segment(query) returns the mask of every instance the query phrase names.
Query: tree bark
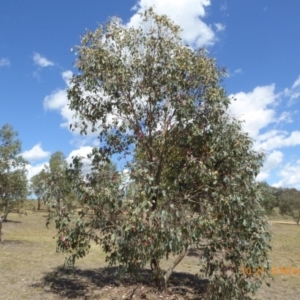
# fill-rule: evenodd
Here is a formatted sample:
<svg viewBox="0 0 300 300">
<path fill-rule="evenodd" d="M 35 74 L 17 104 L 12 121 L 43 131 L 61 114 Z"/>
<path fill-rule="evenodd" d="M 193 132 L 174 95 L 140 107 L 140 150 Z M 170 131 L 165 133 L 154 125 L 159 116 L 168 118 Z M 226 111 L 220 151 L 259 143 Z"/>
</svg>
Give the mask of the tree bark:
<svg viewBox="0 0 300 300">
<path fill-rule="evenodd" d="M 159 265 L 159 261 L 156 260 L 158 259 L 152 259 L 150 263 L 151 268 L 155 283 L 157 288 L 160 290 L 163 288 L 167 289 L 166 288 L 166 285 L 165 285 L 163 276 L 162 271 Z"/>
<path fill-rule="evenodd" d="M 186 255 L 189 248 L 189 246 L 187 246 L 179 255 L 174 261 L 171 267 L 167 269 L 167 270 L 163 275 L 163 271 L 160 268 L 159 263 L 156 259 L 152 259 L 150 264 L 156 286 L 160 289 L 165 289 L 166 291 L 167 287 L 168 281 L 172 273 L 175 268 L 182 260 Z"/>
<path fill-rule="evenodd" d="M 164 277 L 164 281 L 165 287 L 166 289 L 168 281 L 172 273 L 175 268 L 182 260 L 186 255 L 189 249 L 189 246 L 187 246 L 179 255 L 174 261 L 172 265 L 165 273 L 163 277 Z"/>
<path fill-rule="evenodd" d="M 2 225 L 3 221 L 2 217 L 0 217 L 0 244 L 3 240 Z"/>
<path fill-rule="evenodd" d="M 5 207 L 4 210 L 4 212 L 2 216 L 2 222 L 6 222 L 7 221 L 7 217 L 10 211 L 9 211 L 7 207 Z"/>
</svg>

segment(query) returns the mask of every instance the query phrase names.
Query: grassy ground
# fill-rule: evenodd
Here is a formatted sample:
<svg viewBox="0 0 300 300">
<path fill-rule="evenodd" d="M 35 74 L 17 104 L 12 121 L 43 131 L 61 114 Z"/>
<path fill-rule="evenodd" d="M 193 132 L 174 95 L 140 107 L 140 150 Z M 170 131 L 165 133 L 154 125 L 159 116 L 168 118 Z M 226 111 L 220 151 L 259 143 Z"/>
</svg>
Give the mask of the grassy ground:
<svg viewBox="0 0 300 300">
<path fill-rule="evenodd" d="M 55 253 L 55 230 L 45 228 L 46 211 L 33 213 L 29 212 L 27 216 L 20 217 L 13 213 L 9 215 L 9 222 L 3 224 L 4 240 L 0 247 L 0 299 L 100 299 L 107 300 L 117 299 L 202 299 L 195 296 L 203 291 L 206 282 L 195 277 L 199 269 L 197 257 L 191 255 L 186 257 L 176 269 L 176 273 L 172 275 L 168 294 L 158 294 L 153 286 L 149 270 L 145 270 L 140 283 L 128 277 L 120 279 L 114 276 L 115 269 L 106 267 L 104 255 L 98 247 L 92 247 L 91 252 L 87 257 L 79 261 L 76 266 L 76 272 L 71 272 L 61 268 L 64 261 L 64 255 Z M 272 244 L 274 249 L 271 254 L 274 270 L 283 273 L 279 268 L 300 268 L 300 225 L 276 223 L 280 221 L 291 222 L 288 219 L 284 220 L 278 216 L 273 216 L 271 228 L 274 235 Z M 300 299 L 300 274 L 280 274 L 274 276 L 274 280 L 270 280 L 271 287 L 264 285 L 257 294 L 257 299 Z M 167 261 L 163 266 L 167 267 Z"/>
<path fill-rule="evenodd" d="M 300 226 L 296 225 L 292 218 L 288 217 L 283 217 L 278 214 L 278 210 L 274 212 L 276 213 L 270 217 L 270 227 L 273 234 L 271 258 L 273 269 L 274 279 L 270 281 L 272 287 L 263 286 L 258 293 L 258 299 L 264 299 L 269 300 L 278 299 L 300 299 L 300 231 Z M 299 273 L 297 274 L 283 274 L 288 273 Z M 286 270 L 282 269 L 286 267 Z"/>
</svg>

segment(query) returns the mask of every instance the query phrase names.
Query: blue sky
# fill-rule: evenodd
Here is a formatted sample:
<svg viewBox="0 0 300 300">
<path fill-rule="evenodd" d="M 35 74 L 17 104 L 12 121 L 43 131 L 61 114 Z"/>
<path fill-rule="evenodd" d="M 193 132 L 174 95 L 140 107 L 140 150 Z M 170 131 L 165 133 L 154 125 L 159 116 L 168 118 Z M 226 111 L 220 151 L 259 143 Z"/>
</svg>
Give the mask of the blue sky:
<svg viewBox="0 0 300 300">
<path fill-rule="evenodd" d="M 227 67 L 228 75 L 224 80 L 223 84 L 229 96 L 236 99 L 230 107 L 230 112 L 245 121 L 244 128 L 255 141 L 254 148 L 258 150 L 263 148 L 266 153 L 266 161 L 257 180 L 266 180 L 270 185 L 300 188 L 300 27 L 300 0 L 262 0 L 119 0 L 102 1 L 90 0 L 42 0 L 0 0 L 0 126 L 8 122 L 18 131 L 22 144 L 23 155 L 30 163 L 28 170 L 29 177 L 40 171 L 48 160 L 51 154 L 60 149 L 69 158 L 75 154 L 86 155 L 96 143 L 94 136 L 82 137 L 69 131 L 68 126 L 72 120 L 72 113 L 67 106 L 66 91 L 71 74 L 77 72 L 72 66 L 76 57 L 71 51 L 72 46 L 79 44 L 81 35 L 88 29 L 93 30 L 112 16 L 118 15 L 128 27 L 137 23 L 137 12 L 154 4 L 157 12 L 167 14 L 183 28 L 182 38 L 193 47 L 204 47 L 208 49 L 209 55 L 216 58 L 218 66 Z"/>
</svg>

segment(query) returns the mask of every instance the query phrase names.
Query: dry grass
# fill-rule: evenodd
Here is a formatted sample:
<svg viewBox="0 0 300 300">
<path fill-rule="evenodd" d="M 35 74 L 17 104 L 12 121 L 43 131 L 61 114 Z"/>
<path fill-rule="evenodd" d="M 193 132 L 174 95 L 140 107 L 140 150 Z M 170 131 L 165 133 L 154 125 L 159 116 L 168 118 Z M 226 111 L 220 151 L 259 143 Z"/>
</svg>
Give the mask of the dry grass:
<svg viewBox="0 0 300 300">
<path fill-rule="evenodd" d="M 33 213 L 29 212 L 27 216 L 20 217 L 14 213 L 9 215 L 9 222 L 3 223 L 4 242 L 0 244 L 0 268 L 1 272 L 0 289 L 0 299 L 102 299 L 150 299 L 200 299 L 196 295 L 204 291 L 206 281 L 198 279 L 194 274 L 198 271 L 195 267 L 196 261 L 195 257 L 187 257 L 170 281 L 170 294 L 158 294 L 152 283 L 150 270 L 143 270 L 140 282 L 128 277 L 120 279 L 115 276 L 116 268 L 107 268 L 104 253 L 95 245 L 91 250 L 89 255 L 76 263 L 75 271 L 63 269 L 64 255 L 55 253 L 55 230 L 45 228 L 47 211 Z M 167 267 L 167 262 L 162 265 Z"/>
<path fill-rule="evenodd" d="M 282 273 L 278 268 L 289 268 L 286 270 L 292 270 L 292 268 L 296 268 L 300 271 L 300 227 L 294 223 L 284 223 L 288 221 L 283 220 L 279 223 L 271 222 L 271 230 L 273 234 L 271 258 L 272 264 L 275 272 Z M 270 280 L 271 287 L 263 286 L 259 292 L 260 299 L 281 299 L 300 299 L 300 274 L 273 274 L 274 280 Z"/>
<path fill-rule="evenodd" d="M 9 222 L 3 224 L 4 241 L 0 246 L 0 299 L 78 299 L 150 299 L 202 299 L 196 295 L 203 291 L 206 281 L 198 279 L 195 275 L 199 270 L 197 257 L 188 255 L 177 268 L 176 273 L 172 275 L 168 294 L 158 294 L 153 286 L 149 270 L 144 270 L 140 281 L 138 282 L 129 277 L 121 278 L 115 277 L 115 268 L 107 268 L 104 253 L 96 246 L 92 247 L 91 252 L 88 256 L 78 262 L 74 272 L 61 268 L 64 261 L 64 255 L 55 253 L 55 230 L 45 228 L 46 212 L 29 212 L 27 216 L 20 217 L 16 214 L 9 214 Z M 271 257 L 274 267 L 300 267 L 300 258 L 299 254 L 300 248 L 300 226 L 295 225 L 272 223 L 271 228 L 274 235 Z M 270 280 L 271 287 L 263 286 L 257 295 L 257 299 L 299 299 L 300 289 L 299 283 L 300 275 L 283 275 L 274 275 L 274 281 Z M 290 220 L 281 220 L 277 215 L 273 220 L 282 221 L 292 221 Z M 164 262 L 162 267 L 167 267 L 168 262 Z"/>
</svg>

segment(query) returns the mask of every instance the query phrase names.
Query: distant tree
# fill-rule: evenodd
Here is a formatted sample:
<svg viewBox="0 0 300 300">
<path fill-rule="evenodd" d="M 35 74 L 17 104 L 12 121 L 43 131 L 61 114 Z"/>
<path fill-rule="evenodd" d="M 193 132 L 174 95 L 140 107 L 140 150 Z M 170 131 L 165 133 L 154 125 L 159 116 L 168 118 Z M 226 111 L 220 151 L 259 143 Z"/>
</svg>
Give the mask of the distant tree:
<svg viewBox="0 0 300 300">
<path fill-rule="evenodd" d="M 14 131 L 12 126 L 6 123 L 0 130 L 0 211 L 2 211 L 2 220 L 6 221 L 9 213 L 16 209 L 20 208 L 20 206 L 27 197 L 28 193 L 27 187 L 26 170 L 25 168 L 27 163 L 20 154 L 21 152 L 21 141 L 17 139 L 18 133 Z"/>
<path fill-rule="evenodd" d="M 57 151 L 51 155 L 49 162 L 50 173 L 52 174 L 57 173 L 65 173 L 66 169 L 68 165 L 66 161 L 66 157 L 64 155 L 61 151 Z"/>
<path fill-rule="evenodd" d="M 300 223 L 300 191 L 294 188 L 284 188 L 280 190 L 279 199 L 279 211 L 281 215 L 286 216 L 284 215 L 289 216 L 293 218 L 297 224 L 298 226 Z"/>
<path fill-rule="evenodd" d="M 49 174 L 44 168 L 42 171 L 35 175 L 31 178 L 31 183 L 30 188 L 32 192 L 33 193 L 34 193 L 37 198 L 38 205 L 37 210 L 40 210 L 41 204 L 44 198 L 45 194 L 45 183 L 49 178 Z"/>
<path fill-rule="evenodd" d="M 78 58 L 76 65 L 81 73 L 73 77 L 68 93 L 70 109 L 75 111 L 80 121 L 71 126 L 85 134 L 90 130 L 99 132 L 100 146 L 90 154 L 92 172 L 89 178 L 85 179 L 82 160 L 74 158 L 72 167 L 68 171 L 69 182 L 84 205 L 77 216 L 73 210 L 56 211 L 53 216 L 58 232 L 57 246 L 59 250 L 71 254 L 69 262 L 74 263 L 75 259 L 82 257 L 88 253 L 91 241 L 99 243 L 107 254 L 107 260 L 111 265 L 118 264 L 120 273 L 127 271 L 135 273 L 149 262 L 158 288 L 165 288 L 174 269 L 184 257 L 191 246 L 198 246 L 203 250 L 203 271 L 210 280 L 206 299 L 251 299 L 249 293 L 254 293 L 268 274 L 269 266 L 268 256 L 270 235 L 260 192 L 255 179 L 263 162 L 263 155 L 252 150 L 252 140 L 242 131 L 240 122 L 228 116 L 226 112 L 230 101 L 220 83 L 224 72 L 216 67 L 215 61 L 207 56 L 204 50 L 193 50 L 183 44 L 180 38 L 180 28 L 165 16 L 157 15 L 150 9 L 141 14 L 142 21 L 138 28 L 126 28 L 116 17 L 106 25 L 86 34 L 77 48 Z M 103 176 L 100 182 L 97 175 L 102 173 L 113 158 L 127 160 L 128 180 L 128 194 L 120 193 L 120 189 L 125 179 L 117 174 Z M 160 259 L 169 258 L 172 254 L 177 256 L 170 268 L 164 271 L 160 266 Z M 241 272 L 242 267 L 253 270 L 246 275 Z M 254 272 L 263 267 L 265 272 Z"/>
<path fill-rule="evenodd" d="M 277 189 L 273 187 L 269 186 L 267 182 L 260 182 L 259 181 L 258 186 L 261 192 L 263 201 L 262 202 L 262 206 L 263 206 L 265 210 L 267 215 L 272 215 L 274 212 L 274 208 L 278 206 L 277 193 Z"/>
<path fill-rule="evenodd" d="M 271 192 L 273 196 L 274 196 L 276 200 L 275 201 L 275 207 L 278 207 L 279 208 L 280 201 L 281 195 L 283 191 L 283 188 L 281 187 L 271 187 Z"/>
<path fill-rule="evenodd" d="M 45 170 L 47 176 L 43 182 L 44 186 L 42 193 L 43 193 L 45 202 L 51 207 L 55 207 L 60 210 L 67 205 L 72 206 L 72 202 L 76 200 L 76 196 L 72 190 L 71 186 L 69 182 L 66 174 L 68 165 L 65 156 L 61 151 L 57 151 L 51 155 L 49 162 L 49 167 L 46 167 Z"/>
</svg>

